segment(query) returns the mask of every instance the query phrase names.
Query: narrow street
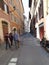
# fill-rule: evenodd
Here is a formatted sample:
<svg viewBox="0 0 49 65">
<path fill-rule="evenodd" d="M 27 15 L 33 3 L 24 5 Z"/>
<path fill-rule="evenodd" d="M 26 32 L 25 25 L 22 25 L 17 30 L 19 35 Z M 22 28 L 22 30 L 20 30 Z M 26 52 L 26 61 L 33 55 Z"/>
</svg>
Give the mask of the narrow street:
<svg viewBox="0 0 49 65">
<path fill-rule="evenodd" d="M 0 47 L 1 48 L 0 51 L 0 65 L 49 65 L 49 53 L 48 53 L 44 50 L 45 49 L 41 47 L 39 43 L 38 39 L 34 38 L 30 33 L 27 33 L 22 36 L 21 37 L 21 44 L 19 49 L 15 49 L 15 47 L 11 48 L 13 49 L 4 50 L 6 49 L 2 47 L 3 48 Z"/>
<path fill-rule="evenodd" d="M 49 0 L 0 0 L 0 65 L 49 65 Z M 20 42 L 20 48 L 19 45 L 19 40 Z M 20 39 L 19 37 L 20 34 Z"/>
</svg>

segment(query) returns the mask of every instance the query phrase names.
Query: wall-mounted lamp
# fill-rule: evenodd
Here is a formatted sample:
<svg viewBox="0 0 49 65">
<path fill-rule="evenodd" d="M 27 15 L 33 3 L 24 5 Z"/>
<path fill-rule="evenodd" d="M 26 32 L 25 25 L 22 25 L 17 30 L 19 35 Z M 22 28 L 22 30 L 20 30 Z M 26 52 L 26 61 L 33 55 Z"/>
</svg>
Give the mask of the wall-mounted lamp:
<svg viewBox="0 0 49 65">
<path fill-rule="evenodd" d="M 13 10 L 9 11 L 10 13 L 15 11 L 16 10 L 15 6 L 13 6 Z"/>
</svg>

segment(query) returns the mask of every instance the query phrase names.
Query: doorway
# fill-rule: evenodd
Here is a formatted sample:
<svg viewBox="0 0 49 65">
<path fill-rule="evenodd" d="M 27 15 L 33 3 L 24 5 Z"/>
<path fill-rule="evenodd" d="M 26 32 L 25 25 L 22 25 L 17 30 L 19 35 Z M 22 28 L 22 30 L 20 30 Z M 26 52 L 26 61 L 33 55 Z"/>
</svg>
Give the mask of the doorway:
<svg viewBox="0 0 49 65">
<path fill-rule="evenodd" d="M 40 36 L 41 41 L 44 35 L 44 26 L 40 27 L 39 26 Z"/>
<path fill-rule="evenodd" d="M 3 36 L 7 35 L 5 34 L 8 33 L 8 23 L 4 21 L 2 21 L 3 32 Z"/>
</svg>

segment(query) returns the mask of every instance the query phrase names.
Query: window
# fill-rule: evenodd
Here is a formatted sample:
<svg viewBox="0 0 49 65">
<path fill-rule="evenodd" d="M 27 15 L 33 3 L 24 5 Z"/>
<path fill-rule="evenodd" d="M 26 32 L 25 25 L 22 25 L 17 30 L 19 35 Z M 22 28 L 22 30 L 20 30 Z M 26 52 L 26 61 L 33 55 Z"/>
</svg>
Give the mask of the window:
<svg viewBox="0 0 49 65">
<path fill-rule="evenodd" d="M 0 7 L 3 11 L 4 9 L 4 1 L 2 0 L 0 0 Z"/>
<path fill-rule="evenodd" d="M 16 12 L 21 16 L 21 13 L 18 8 L 15 7 Z"/>
<path fill-rule="evenodd" d="M 32 4 L 32 0 L 29 0 L 29 6 L 30 8 Z"/>
<path fill-rule="evenodd" d="M 16 0 L 16 2 L 19 2 L 19 0 Z"/>
<path fill-rule="evenodd" d="M 14 22 L 19 23 L 19 21 L 17 17 L 15 17 L 11 12 L 10 17 L 11 15 L 11 20 Z"/>
<path fill-rule="evenodd" d="M 6 13 L 9 13 L 9 9 L 7 5 L 4 3 L 4 9 Z"/>
<path fill-rule="evenodd" d="M 10 15 L 12 21 L 14 21 L 14 17 L 12 13 Z"/>
<path fill-rule="evenodd" d="M 43 0 L 41 0 L 40 6 L 38 10 L 39 10 L 39 19 L 43 18 L 44 17 L 43 8 Z"/>
<path fill-rule="evenodd" d="M 14 5 L 14 0 L 10 0 L 10 3 L 13 7 Z"/>
<path fill-rule="evenodd" d="M 19 21 L 18 18 L 14 16 L 14 20 L 18 25 Z"/>
<path fill-rule="evenodd" d="M 16 22 L 16 17 L 14 17 L 14 21 Z"/>
<path fill-rule="evenodd" d="M 6 2 L 5 4 L 3 0 L 0 0 L 0 8 L 6 12 L 7 13 L 9 13 L 9 9 L 7 5 L 6 6 Z"/>
</svg>

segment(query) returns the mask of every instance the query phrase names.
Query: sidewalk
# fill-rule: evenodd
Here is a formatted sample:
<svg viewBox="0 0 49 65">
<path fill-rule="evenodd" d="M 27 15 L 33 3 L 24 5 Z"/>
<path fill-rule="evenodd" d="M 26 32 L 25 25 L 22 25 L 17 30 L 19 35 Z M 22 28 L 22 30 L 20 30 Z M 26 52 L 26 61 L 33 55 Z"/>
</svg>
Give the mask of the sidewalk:
<svg viewBox="0 0 49 65">
<path fill-rule="evenodd" d="M 10 60 L 14 58 L 14 59 L 18 58 L 20 53 L 21 47 L 21 45 L 19 49 L 16 49 L 14 44 L 11 48 L 12 49 L 8 48 L 6 51 L 5 46 L 5 44 L 1 44 L 0 47 L 0 65 L 9 65 L 10 61 Z"/>
</svg>

